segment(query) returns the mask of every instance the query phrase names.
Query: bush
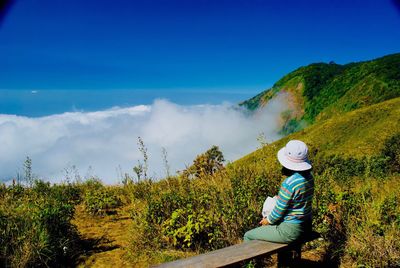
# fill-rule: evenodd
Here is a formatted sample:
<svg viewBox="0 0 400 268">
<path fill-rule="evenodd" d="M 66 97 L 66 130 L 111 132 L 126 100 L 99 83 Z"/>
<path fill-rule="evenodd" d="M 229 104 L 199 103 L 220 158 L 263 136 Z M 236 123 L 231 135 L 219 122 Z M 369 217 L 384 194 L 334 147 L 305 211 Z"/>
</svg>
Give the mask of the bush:
<svg viewBox="0 0 400 268">
<path fill-rule="evenodd" d="M 107 213 L 120 206 L 122 203 L 120 199 L 116 194 L 111 187 L 105 187 L 100 181 L 93 179 L 87 181 L 84 187 L 84 193 L 83 202 L 87 211 L 94 215 L 103 215 Z"/>
<path fill-rule="evenodd" d="M 126 186 L 126 190 L 127 189 L 129 193 L 131 193 L 133 199 L 139 199 L 144 200 L 148 198 L 151 194 L 152 188 L 152 181 L 150 180 L 142 180 L 136 183 L 131 183 Z"/>
<path fill-rule="evenodd" d="M 218 146 L 213 146 L 204 153 L 197 156 L 193 162 L 193 164 L 182 172 L 183 175 L 190 178 L 204 178 L 208 176 L 212 175 L 219 171 L 223 169 L 223 163 L 225 160 L 223 155 Z"/>
<path fill-rule="evenodd" d="M 169 188 L 159 195 L 153 195 L 147 201 L 146 221 L 148 234 L 156 240 L 160 241 L 160 247 L 171 247 L 181 249 L 195 249 L 203 251 L 209 249 L 219 248 L 230 244 L 231 234 L 227 232 L 228 228 L 234 228 L 236 225 L 229 226 L 230 220 L 228 216 L 222 214 L 231 209 L 226 208 L 232 203 L 230 199 L 229 193 L 223 191 L 209 182 L 204 185 L 196 185 L 203 180 L 193 180 L 181 179 L 179 184 L 171 184 Z M 188 188 L 187 182 L 191 184 Z"/>
<path fill-rule="evenodd" d="M 400 133 L 397 133 L 386 141 L 384 145 L 384 147 L 382 151 L 382 156 L 387 157 L 390 165 L 390 171 L 400 173 Z"/>
<path fill-rule="evenodd" d="M 2 191 L 4 196 L 0 201 L 0 259 L 3 266 L 20 267 L 34 266 L 41 267 L 68 265 L 71 263 L 77 248 L 78 236 L 76 229 L 70 222 L 74 213 L 74 205 L 66 201 L 66 197 L 59 193 L 59 188 L 37 180 L 33 188 L 25 188 L 19 185 L 11 186 Z M 69 186 L 64 186 L 64 191 Z"/>
<path fill-rule="evenodd" d="M 400 200 L 399 196 L 393 195 L 391 196 L 385 197 L 383 202 L 380 207 L 379 212 L 380 210 L 381 219 L 380 219 L 382 224 L 388 226 L 394 226 L 400 229 Z"/>
<path fill-rule="evenodd" d="M 56 184 L 51 186 L 49 182 L 45 182 L 40 180 L 36 180 L 32 189 L 33 193 L 40 196 L 49 196 L 60 202 L 69 203 L 67 204 L 75 205 L 81 202 L 82 189 L 78 185 L 69 183 L 65 184 Z"/>
<path fill-rule="evenodd" d="M 218 216 L 214 215 L 203 209 L 198 211 L 194 211 L 190 208 L 182 209 L 178 209 L 173 212 L 168 220 L 164 221 L 162 227 L 163 235 L 171 242 L 174 247 L 181 248 L 195 248 L 199 249 L 204 248 L 214 248 L 213 243 L 218 242 L 216 239 L 221 237 L 221 233 L 219 229 L 219 221 Z"/>
</svg>

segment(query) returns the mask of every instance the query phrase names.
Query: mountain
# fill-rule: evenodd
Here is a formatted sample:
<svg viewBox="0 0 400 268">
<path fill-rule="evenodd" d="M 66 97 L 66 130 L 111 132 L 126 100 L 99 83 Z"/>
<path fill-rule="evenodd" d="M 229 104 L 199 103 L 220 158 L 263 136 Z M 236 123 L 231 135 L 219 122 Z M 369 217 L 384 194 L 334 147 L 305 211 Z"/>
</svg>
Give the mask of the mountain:
<svg viewBox="0 0 400 268">
<path fill-rule="evenodd" d="M 275 161 L 276 148 L 282 148 L 290 139 L 299 139 L 309 144 L 311 151 L 316 155 L 321 156 L 326 156 L 339 155 L 346 158 L 358 158 L 379 156 L 384 149 L 385 144 L 390 138 L 400 134 L 400 97 L 372 105 L 343 114 L 334 116 L 322 122 L 319 122 L 300 131 L 291 134 L 261 149 L 255 151 L 247 155 L 233 163 L 235 165 L 245 165 L 260 161 L 265 163 L 265 159 L 269 158 L 273 161 Z M 272 165 L 272 163 L 268 163 L 266 166 Z M 265 158 L 266 154 L 269 157 Z"/>
<path fill-rule="evenodd" d="M 286 94 L 289 109 L 281 115 L 285 123 L 282 130 L 283 134 L 288 134 L 299 130 L 318 121 L 322 121 L 341 114 L 374 104 L 382 102 L 393 98 L 400 97 L 400 52 L 369 61 L 340 65 L 333 62 L 327 63 L 316 63 L 301 67 L 285 76 L 273 85 L 273 87 L 239 104 L 251 110 L 256 110 L 261 108 L 274 98 L 281 94 Z"/>
</svg>

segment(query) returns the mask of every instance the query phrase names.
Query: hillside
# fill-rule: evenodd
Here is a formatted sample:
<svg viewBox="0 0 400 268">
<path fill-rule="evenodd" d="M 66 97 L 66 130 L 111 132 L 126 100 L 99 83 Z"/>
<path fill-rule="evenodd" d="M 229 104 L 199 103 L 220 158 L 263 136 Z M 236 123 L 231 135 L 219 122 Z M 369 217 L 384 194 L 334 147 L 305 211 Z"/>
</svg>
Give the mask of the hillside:
<svg viewBox="0 0 400 268">
<path fill-rule="evenodd" d="M 255 110 L 261 108 L 280 93 L 288 93 L 289 111 L 283 115 L 286 124 L 283 130 L 284 133 L 290 133 L 298 130 L 309 124 L 319 121 L 327 119 L 333 116 L 341 114 L 400 96 L 400 54 L 393 54 L 369 61 L 353 63 L 342 65 L 332 63 L 315 63 L 298 69 L 290 73 L 275 83 L 273 87 L 240 104 L 251 110 Z"/>
<path fill-rule="evenodd" d="M 380 154 L 383 149 L 385 142 L 392 136 L 400 132 L 400 98 L 396 98 L 384 102 L 362 108 L 342 115 L 338 115 L 300 131 L 287 136 L 282 139 L 271 144 L 269 147 L 275 147 L 279 148 L 285 144 L 289 139 L 299 139 L 305 141 L 311 148 L 311 150 L 318 150 L 317 153 L 325 156 L 334 155 L 340 155 L 346 157 L 351 157 L 360 158 L 366 156 L 376 156 Z M 234 164 L 242 164 L 250 159 L 256 161 L 265 156 L 264 149 L 260 149 L 238 160 Z"/>
</svg>

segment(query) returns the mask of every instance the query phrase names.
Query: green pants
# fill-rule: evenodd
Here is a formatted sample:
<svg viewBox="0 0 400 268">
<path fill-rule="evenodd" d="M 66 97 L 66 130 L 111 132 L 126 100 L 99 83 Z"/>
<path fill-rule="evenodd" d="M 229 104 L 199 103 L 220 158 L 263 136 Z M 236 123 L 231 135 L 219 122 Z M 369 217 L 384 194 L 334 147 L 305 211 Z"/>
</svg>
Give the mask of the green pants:
<svg viewBox="0 0 400 268">
<path fill-rule="evenodd" d="M 264 240 L 272 242 L 283 243 L 289 243 L 294 241 L 300 238 L 304 235 L 311 231 L 311 224 L 296 224 L 290 223 L 282 222 L 277 225 L 268 225 L 259 227 L 251 230 L 245 233 L 244 237 L 244 241 L 257 240 Z"/>
</svg>

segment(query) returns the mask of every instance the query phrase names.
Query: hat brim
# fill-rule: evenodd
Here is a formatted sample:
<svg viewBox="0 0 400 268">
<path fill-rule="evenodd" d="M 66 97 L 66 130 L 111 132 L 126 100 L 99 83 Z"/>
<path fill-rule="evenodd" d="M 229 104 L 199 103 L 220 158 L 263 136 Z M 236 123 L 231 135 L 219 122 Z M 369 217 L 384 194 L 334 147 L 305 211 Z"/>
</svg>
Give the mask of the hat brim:
<svg viewBox="0 0 400 268">
<path fill-rule="evenodd" d="M 299 162 L 299 163 L 291 161 L 285 154 L 285 147 L 278 151 L 277 158 L 281 165 L 288 169 L 295 171 L 301 171 L 310 170 L 312 167 L 311 162 L 310 164 L 309 160 L 305 160 L 304 162 Z"/>
</svg>

